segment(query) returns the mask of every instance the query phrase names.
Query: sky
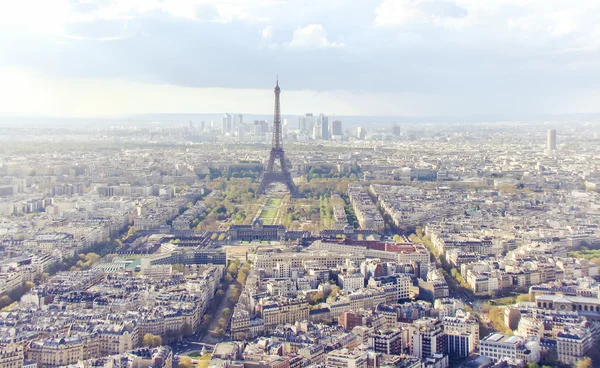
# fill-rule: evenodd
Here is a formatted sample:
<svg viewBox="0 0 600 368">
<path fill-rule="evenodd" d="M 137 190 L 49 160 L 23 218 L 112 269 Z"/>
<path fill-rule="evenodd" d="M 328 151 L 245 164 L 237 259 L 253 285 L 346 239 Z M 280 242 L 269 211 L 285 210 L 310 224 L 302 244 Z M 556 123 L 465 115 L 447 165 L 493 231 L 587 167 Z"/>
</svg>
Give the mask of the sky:
<svg viewBox="0 0 600 368">
<path fill-rule="evenodd" d="M 282 111 L 288 114 L 317 113 L 372 116 L 448 116 L 546 114 L 600 113 L 600 0 L 88 0 L 0 0 L 0 114 L 78 117 L 115 116 L 154 113 L 192 113 L 237 112 L 257 114 L 272 112 L 274 83 L 278 74 L 282 91 Z"/>
</svg>

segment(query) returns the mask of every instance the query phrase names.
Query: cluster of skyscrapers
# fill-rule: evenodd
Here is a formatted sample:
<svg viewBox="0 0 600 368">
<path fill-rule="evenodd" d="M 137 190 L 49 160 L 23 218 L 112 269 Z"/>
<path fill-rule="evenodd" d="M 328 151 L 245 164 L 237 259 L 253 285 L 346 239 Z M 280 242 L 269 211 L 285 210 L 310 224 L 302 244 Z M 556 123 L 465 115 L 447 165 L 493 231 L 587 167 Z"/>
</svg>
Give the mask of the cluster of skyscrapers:
<svg viewBox="0 0 600 368">
<path fill-rule="evenodd" d="M 314 140 L 323 140 L 340 139 L 343 135 L 342 122 L 339 120 L 335 120 L 329 123 L 329 118 L 322 113 L 316 116 L 311 113 L 307 113 L 299 118 L 299 132 L 310 137 Z"/>
</svg>

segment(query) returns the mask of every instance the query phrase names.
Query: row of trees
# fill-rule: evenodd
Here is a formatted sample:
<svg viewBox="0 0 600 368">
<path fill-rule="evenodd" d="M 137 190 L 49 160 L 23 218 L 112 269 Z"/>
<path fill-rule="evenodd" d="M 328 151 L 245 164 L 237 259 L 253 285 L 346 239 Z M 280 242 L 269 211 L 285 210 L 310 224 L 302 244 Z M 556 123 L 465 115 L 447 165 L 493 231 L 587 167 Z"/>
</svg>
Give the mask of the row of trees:
<svg viewBox="0 0 600 368">
<path fill-rule="evenodd" d="M 456 268 L 452 268 L 451 271 L 451 276 L 455 278 L 455 279 L 462 288 L 471 290 L 470 286 L 466 281 L 459 271 Z"/>
<path fill-rule="evenodd" d="M 34 282 L 29 281 L 21 283 L 23 284 L 0 298 L 0 309 L 3 309 L 9 306 L 13 303 L 19 300 L 25 294 L 35 286 Z"/>
<path fill-rule="evenodd" d="M 79 254 L 79 259 L 75 265 L 71 267 L 71 271 L 77 271 L 86 270 L 90 268 L 94 262 L 95 262 L 101 258 L 97 253 L 89 252 L 91 253 L 83 254 Z"/>
<path fill-rule="evenodd" d="M 257 164 L 254 168 L 244 169 L 231 168 L 228 170 L 221 170 L 214 168 L 209 168 L 209 174 L 201 176 L 202 179 L 208 177 L 211 181 L 222 178 L 228 180 L 232 179 L 245 178 L 251 179 L 254 183 L 256 181 L 260 178 L 263 169 L 261 164 Z"/>
<path fill-rule="evenodd" d="M 66 257 L 62 259 L 62 261 L 55 263 L 49 267 L 47 276 L 55 274 L 58 272 L 70 270 L 74 267 L 77 267 L 74 269 L 83 269 L 80 267 L 90 267 L 93 262 L 87 263 L 91 258 L 95 258 L 99 259 L 109 254 L 115 253 L 116 249 L 122 244 L 119 240 L 109 239 L 104 242 L 98 243 L 87 249 L 88 253 L 81 258 L 81 255 L 76 255 L 73 257 Z"/>
<path fill-rule="evenodd" d="M 322 179 L 314 179 L 309 182 L 300 184 L 299 190 L 303 198 L 309 198 L 318 199 L 322 196 L 330 197 L 332 193 L 347 193 L 348 187 L 350 180 L 346 178 L 343 178 L 338 180 Z"/>
<path fill-rule="evenodd" d="M 216 241 L 221 241 L 225 240 L 226 236 L 226 233 L 218 233 L 216 232 L 211 235 L 211 240 Z"/>
<path fill-rule="evenodd" d="M 318 168 L 312 167 L 307 175 L 307 181 L 309 182 L 315 179 L 331 179 L 346 178 L 352 181 L 356 181 L 359 179 L 360 169 L 359 167 L 353 167 L 351 172 L 340 172 L 336 169 L 332 169 L 328 170 L 324 168 Z"/>
<path fill-rule="evenodd" d="M 217 293 L 209 311 L 203 318 L 201 329 L 202 334 L 209 331 L 211 325 L 214 321 L 212 315 L 216 315 L 220 305 L 225 304 L 213 329 L 210 333 L 216 337 L 223 337 L 228 324 L 228 322 L 232 315 L 232 311 L 236 304 L 241 294 L 242 288 L 245 283 L 251 267 L 251 262 L 246 262 L 241 265 L 239 260 L 235 259 L 228 264 L 223 281 Z"/>
<path fill-rule="evenodd" d="M 360 228 L 359 227 L 359 223 L 355 213 L 353 207 L 350 202 L 349 197 L 345 194 L 341 194 L 343 195 L 340 195 L 344 202 L 344 207 L 347 218 L 347 222 L 356 229 Z"/>
<path fill-rule="evenodd" d="M 329 197 L 321 196 L 319 206 L 320 204 L 320 219 L 322 228 L 327 229 L 331 228 L 331 224 L 333 223 L 333 211 L 330 202 Z"/>
</svg>

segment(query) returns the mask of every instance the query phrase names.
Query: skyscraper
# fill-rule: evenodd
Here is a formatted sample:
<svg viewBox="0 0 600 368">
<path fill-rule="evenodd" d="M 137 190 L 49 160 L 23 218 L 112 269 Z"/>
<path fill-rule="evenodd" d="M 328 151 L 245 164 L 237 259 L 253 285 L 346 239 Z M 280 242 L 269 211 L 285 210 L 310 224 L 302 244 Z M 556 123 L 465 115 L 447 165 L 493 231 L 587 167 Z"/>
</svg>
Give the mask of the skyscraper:
<svg viewBox="0 0 600 368">
<path fill-rule="evenodd" d="M 320 134 L 320 138 L 323 140 L 328 140 L 330 139 L 329 134 L 329 128 L 328 117 L 321 113 L 319 116 Z"/>
<path fill-rule="evenodd" d="M 342 136 L 343 134 L 343 132 L 342 121 L 338 120 L 334 120 L 331 124 L 331 136 Z"/>
<path fill-rule="evenodd" d="M 547 150 L 548 152 L 552 152 L 556 151 L 556 130 L 554 129 L 549 129 L 547 133 Z"/>
<path fill-rule="evenodd" d="M 356 130 L 356 134 L 357 138 L 361 139 L 365 139 L 366 137 L 366 133 L 367 133 L 365 128 L 361 127 L 357 127 Z"/>
<path fill-rule="evenodd" d="M 317 140 L 321 138 L 321 132 L 319 124 L 318 123 L 313 125 L 312 134 L 312 138 L 313 140 Z"/>
<path fill-rule="evenodd" d="M 311 134 L 313 132 L 313 128 L 315 124 L 315 118 L 312 113 L 306 113 L 305 116 L 301 116 L 299 119 L 299 129 L 301 133 Z"/>
<path fill-rule="evenodd" d="M 400 137 L 401 135 L 401 130 L 400 125 L 396 124 L 395 124 L 392 129 L 392 135 L 395 137 Z"/>
<path fill-rule="evenodd" d="M 229 133 L 228 124 L 228 120 L 227 116 L 224 116 L 222 119 L 222 125 L 221 130 L 223 135 L 225 135 L 228 131 Z"/>
<path fill-rule="evenodd" d="M 238 141 L 241 142 L 245 142 L 246 140 L 246 126 L 242 124 L 241 123 L 238 127 L 237 131 L 238 135 Z"/>
</svg>

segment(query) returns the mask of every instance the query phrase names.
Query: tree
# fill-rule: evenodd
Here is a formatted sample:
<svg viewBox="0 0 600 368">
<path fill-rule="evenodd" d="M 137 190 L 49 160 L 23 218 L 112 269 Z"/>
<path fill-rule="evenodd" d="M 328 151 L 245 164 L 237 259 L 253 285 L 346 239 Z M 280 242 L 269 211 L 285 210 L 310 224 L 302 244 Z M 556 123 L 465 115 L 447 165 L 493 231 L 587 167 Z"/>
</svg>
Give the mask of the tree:
<svg viewBox="0 0 600 368">
<path fill-rule="evenodd" d="M 363 241 L 364 239 L 364 235 L 362 234 L 358 234 L 357 240 L 358 239 L 359 241 Z"/>
<path fill-rule="evenodd" d="M 218 234 L 217 233 L 213 233 L 211 236 L 211 240 L 216 240 L 218 238 Z"/>
<path fill-rule="evenodd" d="M 238 272 L 239 265 L 239 261 L 235 260 L 233 262 L 232 260 L 228 266 L 227 271 L 229 274 L 234 275 Z"/>
<path fill-rule="evenodd" d="M 240 284 L 242 285 L 245 284 L 247 277 L 247 273 L 243 270 L 242 270 L 238 272 L 238 275 L 236 281 Z"/>
<path fill-rule="evenodd" d="M 504 309 L 499 307 L 492 307 L 488 315 L 489 318 L 493 325 L 495 330 L 503 334 L 512 335 L 512 330 L 505 325 L 504 318 Z"/>
<path fill-rule="evenodd" d="M 393 238 L 394 242 L 397 242 L 395 243 L 401 242 L 402 238 L 399 236 L 401 235 L 395 234 Z"/>
<path fill-rule="evenodd" d="M 12 299 L 9 296 L 5 295 L 5 296 L 0 297 L 0 309 L 5 307 L 13 303 Z"/>
<path fill-rule="evenodd" d="M 145 333 L 143 340 L 143 344 L 144 346 L 155 347 L 162 345 L 162 338 L 159 336 L 148 333 L 146 335 Z"/>
<path fill-rule="evenodd" d="M 222 241 L 226 238 L 226 234 L 225 233 L 221 233 L 218 237 L 218 241 Z"/>
<path fill-rule="evenodd" d="M 193 366 L 191 358 L 187 356 L 181 356 L 177 367 L 180 368 L 193 368 Z"/>
<path fill-rule="evenodd" d="M 29 281 L 28 281 L 26 282 L 25 283 L 25 291 L 27 292 L 36 286 L 35 285 L 33 282 Z"/>
<path fill-rule="evenodd" d="M 229 308 L 224 308 L 221 313 L 222 317 L 227 318 L 229 318 L 231 315 L 231 309 Z"/>
<path fill-rule="evenodd" d="M 557 365 L 558 360 L 558 356 L 556 351 L 554 350 L 543 350 L 540 354 L 540 362 L 544 364 L 544 366 L 548 366 L 553 367 Z"/>
<path fill-rule="evenodd" d="M 130 237 L 131 236 L 136 232 L 139 230 L 135 227 L 133 226 L 131 227 L 130 227 L 126 236 L 126 238 Z"/>
<path fill-rule="evenodd" d="M 539 368 L 539 365 L 536 363 L 527 363 L 526 367 L 529 368 Z"/>
<path fill-rule="evenodd" d="M 111 262 L 119 255 L 113 253 L 111 254 L 109 254 L 105 256 L 105 260 Z"/>
<path fill-rule="evenodd" d="M 208 330 L 212 321 L 212 316 L 208 315 L 210 314 L 205 314 L 202 319 L 202 322 L 199 328 L 199 334 L 203 335 L 204 334 L 207 332 L 208 332 Z"/>
<path fill-rule="evenodd" d="M 585 357 L 577 362 L 576 367 L 577 368 L 592 368 L 593 366 L 591 358 L 587 357 Z"/>
<path fill-rule="evenodd" d="M 314 305 L 315 305 L 322 302 L 325 298 L 323 291 L 319 290 L 311 296 L 309 300 L 309 304 Z"/>
<path fill-rule="evenodd" d="M 185 265 L 181 264 L 173 264 L 172 266 L 172 270 L 175 272 L 184 273 L 185 267 Z"/>
<path fill-rule="evenodd" d="M 232 287 L 230 290 L 228 300 L 231 304 L 235 304 L 241 293 L 241 290 L 237 287 Z"/>
<path fill-rule="evenodd" d="M 188 336 L 192 335 L 194 331 L 193 330 L 192 326 L 188 323 L 184 323 L 181 329 L 181 332 L 183 336 Z"/>
<path fill-rule="evenodd" d="M 212 330 L 211 334 L 216 337 L 223 337 L 225 333 L 223 328 L 218 327 L 213 331 Z"/>
</svg>

